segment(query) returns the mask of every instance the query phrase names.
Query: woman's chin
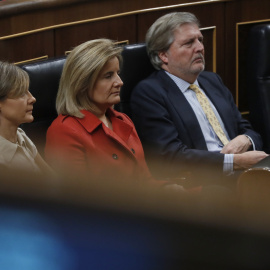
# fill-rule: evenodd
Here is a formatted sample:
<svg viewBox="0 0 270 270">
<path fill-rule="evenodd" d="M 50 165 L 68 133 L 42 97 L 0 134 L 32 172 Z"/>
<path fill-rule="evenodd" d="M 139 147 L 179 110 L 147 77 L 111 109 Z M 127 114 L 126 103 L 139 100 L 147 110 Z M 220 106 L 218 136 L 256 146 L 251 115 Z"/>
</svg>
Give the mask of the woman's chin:
<svg viewBox="0 0 270 270">
<path fill-rule="evenodd" d="M 111 102 L 112 106 L 117 104 L 120 103 L 120 96 L 116 97 L 115 98 L 112 102 L 112 104 Z"/>
<path fill-rule="evenodd" d="M 34 121 L 34 117 L 33 116 L 29 116 L 29 118 L 28 116 L 24 123 L 30 123 Z"/>
</svg>

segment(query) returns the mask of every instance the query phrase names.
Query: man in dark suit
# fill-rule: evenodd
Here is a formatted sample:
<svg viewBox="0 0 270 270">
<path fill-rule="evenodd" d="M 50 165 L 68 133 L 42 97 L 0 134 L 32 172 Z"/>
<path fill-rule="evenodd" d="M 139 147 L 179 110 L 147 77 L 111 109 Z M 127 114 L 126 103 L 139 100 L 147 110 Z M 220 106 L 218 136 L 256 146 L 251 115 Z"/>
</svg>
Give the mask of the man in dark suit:
<svg viewBox="0 0 270 270">
<path fill-rule="evenodd" d="M 248 168 L 268 155 L 261 151 L 262 143 L 260 135 L 254 131 L 248 121 L 243 119 L 235 104 L 231 94 L 217 74 L 210 72 L 203 71 L 205 67 L 203 37 L 199 29 L 199 21 L 193 14 L 184 12 L 166 14 L 158 19 L 149 29 L 146 36 L 147 49 L 151 61 L 157 71 L 141 82 L 136 86 L 132 94 L 131 101 L 132 115 L 136 128 L 144 146 L 147 160 L 152 173 L 157 177 L 175 177 L 190 173 L 196 173 L 200 175 L 215 176 L 232 175 L 235 171 Z"/>
</svg>

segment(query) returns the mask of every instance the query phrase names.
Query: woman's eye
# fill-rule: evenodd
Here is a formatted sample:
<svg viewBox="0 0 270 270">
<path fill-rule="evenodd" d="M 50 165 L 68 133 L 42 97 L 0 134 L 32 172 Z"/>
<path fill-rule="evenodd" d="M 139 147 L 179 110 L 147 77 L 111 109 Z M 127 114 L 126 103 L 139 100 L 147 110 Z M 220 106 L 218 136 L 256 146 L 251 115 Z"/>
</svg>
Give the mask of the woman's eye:
<svg viewBox="0 0 270 270">
<path fill-rule="evenodd" d="M 23 92 L 25 93 L 20 94 L 19 98 L 22 98 L 26 96 L 27 94 L 27 92 Z"/>
<path fill-rule="evenodd" d="M 105 78 L 109 78 L 108 79 L 112 77 L 112 74 L 111 73 L 107 73 L 105 76 Z"/>
</svg>

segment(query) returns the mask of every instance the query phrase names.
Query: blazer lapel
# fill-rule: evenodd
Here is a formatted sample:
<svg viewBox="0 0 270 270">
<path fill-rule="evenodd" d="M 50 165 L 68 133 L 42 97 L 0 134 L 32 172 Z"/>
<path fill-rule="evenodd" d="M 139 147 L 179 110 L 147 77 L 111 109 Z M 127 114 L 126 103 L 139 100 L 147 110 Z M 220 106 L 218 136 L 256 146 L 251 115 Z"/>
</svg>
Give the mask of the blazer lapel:
<svg viewBox="0 0 270 270">
<path fill-rule="evenodd" d="M 129 124 L 125 123 L 123 119 L 121 118 L 120 114 L 116 113 L 111 109 L 107 109 L 110 116 L 114 130 L 113 131 L 107 128 L 104 129 L 102 126 L 102 122 L 92 113 L 86 110 L 81 110 L 81 111 L 85 116 L 84 118 L 80 118 L 74 117 L 84 128 L 87 132 L 91 134 L 92 133 L 99 128 L 102 129 L 105 134 L 109 137 L 115 141 L 129 152 L 132 157 L 134 158 L 132 151 L 128 145 L 128 141 L 133 129 Z"/>
</svg>

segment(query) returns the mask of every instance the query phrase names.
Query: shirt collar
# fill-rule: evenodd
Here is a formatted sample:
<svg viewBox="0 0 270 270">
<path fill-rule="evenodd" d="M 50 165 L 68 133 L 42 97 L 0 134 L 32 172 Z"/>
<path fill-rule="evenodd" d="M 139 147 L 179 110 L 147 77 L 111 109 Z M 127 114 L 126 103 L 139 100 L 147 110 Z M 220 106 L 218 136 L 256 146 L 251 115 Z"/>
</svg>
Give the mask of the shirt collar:
<svg viewBox="0 0 270 270">
<path fill-rule="evenodd" d="M 21 131 L 19 127 L 18 129 L 17 136 L 17 144 L 22 147 L 26 147 L 26 143 L 24 138 L 20 131 Z"/>
<path fill-rule="evenodd" d="M 176 84 L 181 91 L 183 93 L 187 91 L 189 89 L 190 83 L 189 83 L 178 77 L 166 71 L 165 72 Z M 199 88 L 199 86 L 197 78 L 193 84 L 197 85 Z"/>
<path fill-rule="evenodd" d="M 91 133 L 97 128 L 101 125 L 102 125 L 102 121 L 96 116 L 94 114 L 87 110 L 81 110 L 80 112 L 85 115 L 84 116 L 83 118 L 74 117 L 87 131 L 87 132 Z M 112 122 L 114 118 L 119 118 L 117 119 L 123 120 L 123 118 L 120 113 L 110 108 L 108 108 L 107 112 L 106 112 Z M 67 116 L 63 118 L 63 120 L 67 117 L 69 116 Z"/>
</svg>

